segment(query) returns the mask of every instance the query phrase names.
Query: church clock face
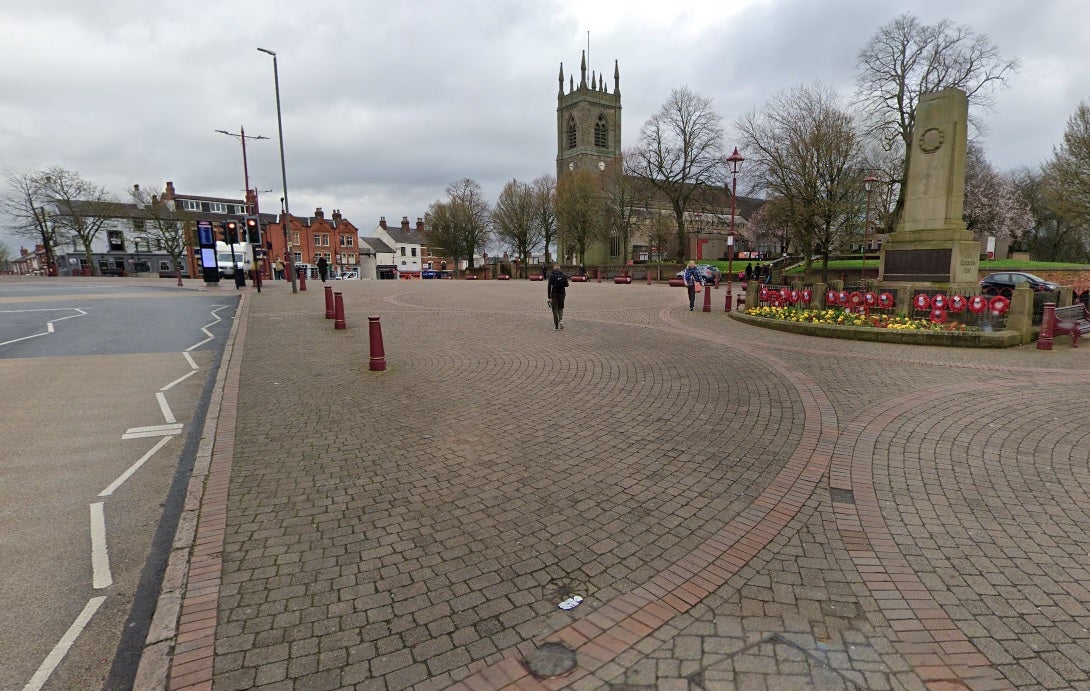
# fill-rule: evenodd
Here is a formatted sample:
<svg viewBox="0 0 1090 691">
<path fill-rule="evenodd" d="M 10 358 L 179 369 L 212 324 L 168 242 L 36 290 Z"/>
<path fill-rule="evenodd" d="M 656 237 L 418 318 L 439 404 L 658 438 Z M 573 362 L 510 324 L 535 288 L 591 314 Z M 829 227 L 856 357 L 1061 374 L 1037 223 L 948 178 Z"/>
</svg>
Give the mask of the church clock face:
<svg viewBox="0 0 1090 691">
<path fill-rule="evenodd" d="M 605 163 L 600 161 L 598 164 L 598 167 L 600 171 L 604 171 L 605 167 Z"/>
<path fill-rule="evenodd" d="M 568 166 L 569 170 L 574 170 L 574 162 L 569 162 Z"/>
</svg>

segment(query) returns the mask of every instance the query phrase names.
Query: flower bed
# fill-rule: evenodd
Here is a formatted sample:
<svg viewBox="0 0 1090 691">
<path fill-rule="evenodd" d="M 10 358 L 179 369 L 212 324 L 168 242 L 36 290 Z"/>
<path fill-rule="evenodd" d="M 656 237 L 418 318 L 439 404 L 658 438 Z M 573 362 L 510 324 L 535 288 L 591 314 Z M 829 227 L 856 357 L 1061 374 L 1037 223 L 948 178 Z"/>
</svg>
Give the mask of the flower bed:
<svg viewBox="0 0 1090 691">
<path fill-rule="evenodd" d="M 979 331 L 979 328 L 954 321 L 940 322 L 906 316 L 874 311 L 869 312 L 857 312 L 841 308 L 817 309 L 785 307 L 762 306 L 747 310 L 746 314 L 759 317 L 799 323 L 884 329 L 899 331 L 925 331 L 962 332 Z"/>
</svg>

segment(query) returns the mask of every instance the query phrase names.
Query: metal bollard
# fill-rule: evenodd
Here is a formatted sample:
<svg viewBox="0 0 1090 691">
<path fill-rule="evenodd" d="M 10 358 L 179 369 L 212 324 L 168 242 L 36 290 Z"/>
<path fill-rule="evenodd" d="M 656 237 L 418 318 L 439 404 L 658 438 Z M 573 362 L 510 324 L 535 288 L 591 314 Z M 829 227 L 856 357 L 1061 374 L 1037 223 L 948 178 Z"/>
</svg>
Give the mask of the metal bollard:
<svg viewBox="0 0 1090 691">
<path fill-rule="evenodd" d="M 1044 309 L 1036 349 L 1041 350 L 1053 350 L 1055 316 L 1055 303 L 1049 302 L 1045 302 Z"/>
<path fill-rule="evenodd" d="M 369 326 L 370 356 L 370 362 L 369 369 L 372 371 L 385 371 L 386 367 L 381 331 L 380 320 L 378 316 L 368 316 Z"/>
<path fill-rule="evenodd" d="M 306 269 L 304 268 L 297 269 L 298 281 L 298 288 L 300 292 L 306 292 Z"/>
<path fill-rule="evenodd" d="M 335 307 L 333 294 L 333 290 L 331 286 L 324 286 L 325 300 L 325 318 L 330 319 L 335 318 Z"/>
<path fill-rule="evenodd" d="M 346 325 L 342 295 L 343 294 L 339 292 L 334 293 L 335 315 L 334 327 L 338 330 L 346 329 Z"/>
<path fill-rule="evenodd" d="M 650 268 L 648 268 L 646 277 L 647 283 L 650 286 L 652 283 L 651 271 Z"/>
<path fill-rule="evenodd" d="M 602 273 L 603 273 L 601 269 L 597 269 L 597 282 L 600 283 L 602 282 Z"/>
<path fill-rule="evenodd" d="M 704 284 L 703 289 L 704 299 L 702 309 L 703 312 L 711 312 L 711 295 L 710 286 Z"/>
</svg>

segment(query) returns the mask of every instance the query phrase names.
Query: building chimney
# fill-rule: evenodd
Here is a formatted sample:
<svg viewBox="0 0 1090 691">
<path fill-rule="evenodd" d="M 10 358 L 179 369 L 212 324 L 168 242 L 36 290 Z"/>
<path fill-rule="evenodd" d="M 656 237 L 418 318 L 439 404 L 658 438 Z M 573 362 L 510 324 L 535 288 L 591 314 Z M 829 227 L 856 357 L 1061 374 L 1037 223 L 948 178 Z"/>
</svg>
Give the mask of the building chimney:
<svg viewBox="0 0 1090 691">
<path fill-rule="evenodd" d="M 410 231 L 410 225 L 407 216 L 403 216 L 402 220 L 401 225 L 402 230 L 406 231 Z"/>
<path fill-rule="evenodd" d="M 173 199 L 175 196 L 175 190 L 174 185 L 172 181 L 168 181 L 166 184 L 166 190 L 163 196 L 168 199 Z"/>
<path fill-rule="evenodd" d="M 387 224 L 386 220 L 384 216 L 383 215 L 380 219 L 379 225 L 383 230 L 387 230 Z"/>
<path fill-rule="evenodd" d="M 332 214 L 332 220 L 337 221 L 339 221 L 343 218 L 339 209 L 335 209 Z"/>
<path fill-rule="evenodd" d="M 424 223 L 422 219 L 419 216 L 416 222 L 416 229 L 418 232 L 423 233 L 424 229 Z"/>
<path fill-rule="evenodd" d="M 315 218 L 324 219 L 324 213 L 321 207 L 317 207 L 314 213 Z"/>
</svg>

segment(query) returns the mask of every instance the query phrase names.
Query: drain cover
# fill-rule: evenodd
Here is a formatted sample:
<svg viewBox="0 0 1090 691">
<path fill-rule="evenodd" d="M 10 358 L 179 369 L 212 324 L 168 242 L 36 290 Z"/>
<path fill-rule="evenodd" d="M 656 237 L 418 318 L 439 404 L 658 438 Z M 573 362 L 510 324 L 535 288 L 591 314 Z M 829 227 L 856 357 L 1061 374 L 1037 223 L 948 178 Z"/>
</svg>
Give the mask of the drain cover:
<svg viewBox="0 0 1090 691">
<path fill-rule="evenodd" d="M 576 655 L 574 650 L 559 642 L 547 642 L 528 655 L 525 661 L 531 673 L 538 679 L 546 679 L 561 676 L 570 672 L 576 666 Z"/>
</svg>

